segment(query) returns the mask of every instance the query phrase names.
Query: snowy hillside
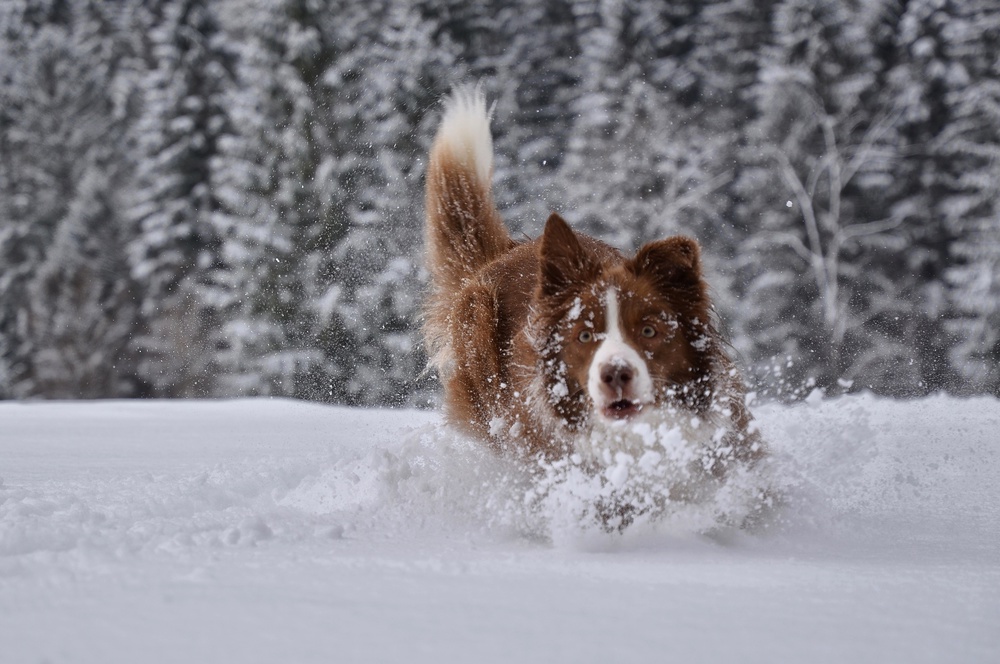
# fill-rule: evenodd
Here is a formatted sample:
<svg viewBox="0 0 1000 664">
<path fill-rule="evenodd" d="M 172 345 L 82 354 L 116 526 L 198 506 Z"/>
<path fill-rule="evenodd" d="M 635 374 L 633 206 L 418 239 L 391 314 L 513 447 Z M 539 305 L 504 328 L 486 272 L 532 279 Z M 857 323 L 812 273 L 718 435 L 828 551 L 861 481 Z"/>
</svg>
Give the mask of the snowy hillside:
<svg viewBox="0 0 1000 664">
<path fill-rule="evenodd" d="M 763 406 L 756 411 L 775 453 L 771 479 L 789 490 L 788 503 L 767 529 L 751 535 L 706 526 L 703 506 L 614 534 L 567 517 L 565 501 L 532 499 L 532 481 L 523 473 L 441 430 L 436 414 L 410 411 L 357 411 L 288 401 L 0 403 L 0 661 L 7 662 L 748 662 L 1000 662 L 1000 401 L 938 397 L 903 403 L 863 395 L 791 406 Z"/>
</svg>

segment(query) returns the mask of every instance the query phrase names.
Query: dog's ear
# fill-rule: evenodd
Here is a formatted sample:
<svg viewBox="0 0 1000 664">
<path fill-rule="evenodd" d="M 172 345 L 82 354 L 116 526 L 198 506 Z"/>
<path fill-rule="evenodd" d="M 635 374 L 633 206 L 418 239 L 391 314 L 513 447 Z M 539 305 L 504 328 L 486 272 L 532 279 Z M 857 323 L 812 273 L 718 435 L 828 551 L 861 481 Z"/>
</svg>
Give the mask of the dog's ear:
<svg viewBox="0 0 1000 664">
<path fill-rule="evenodd" d="M 553 212 L 548 219 L 541 239 L 540 252 L 540 292 L 543 297 L 555 297 L 567 292 L 575 284 L 579 284 L 600 271 L 600 267 L 595 259 L 584 249 L 576 235 L 561 216 Z"/>
<path fill-rule="evenodd" d="M 651 278 L 659 289 L 702 287 L 701 272 L 700 249 L 696 240 L 683 236 L 677 236 L 649 243 L 640 248 L 631 264 L 632 271 L 637 275 Z"/>
</svg>

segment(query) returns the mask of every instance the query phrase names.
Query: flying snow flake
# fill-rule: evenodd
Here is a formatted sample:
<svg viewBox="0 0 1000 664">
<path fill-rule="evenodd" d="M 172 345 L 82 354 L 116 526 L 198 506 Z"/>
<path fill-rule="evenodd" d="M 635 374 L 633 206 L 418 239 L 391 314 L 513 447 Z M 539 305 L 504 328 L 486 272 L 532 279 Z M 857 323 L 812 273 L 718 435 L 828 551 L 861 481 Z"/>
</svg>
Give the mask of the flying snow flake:
<svg viewBox="0 0 1000 664">
<path fill-rule="evenodd" d="M 572 305 L 566 316 L 566 321 L 571 322 L 578 319 L 583 311 L 583 304 L 580 297 L 576 297 L 574 300 Z"/>
</svg>

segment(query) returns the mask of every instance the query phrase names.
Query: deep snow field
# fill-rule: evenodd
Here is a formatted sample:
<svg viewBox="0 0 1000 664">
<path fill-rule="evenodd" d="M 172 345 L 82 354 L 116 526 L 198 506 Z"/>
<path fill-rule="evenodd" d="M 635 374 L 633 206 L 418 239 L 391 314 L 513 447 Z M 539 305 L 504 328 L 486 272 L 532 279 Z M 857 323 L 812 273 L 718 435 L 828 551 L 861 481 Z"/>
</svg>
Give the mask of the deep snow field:
<svg viewBox="0 0 1000 664">
<path fill-rule="evenodd" d="M 940 396 L 902 403 L 862 395 L 790 406 L 762 405 L 755 412 L 775 455 L 758 470 L 785 498 L 753 533 L 730 527 L 743 496 L 732 486 L 695 505 L 675 504 L 662 519 L 639 521 L 612 533 L 584 515 L 586 499 L 570 482 L 542 482 L 443 430 L 436 414 L 411 411 L 361 411 L 278 400 L 159 402 L 0 403 L 0 663 L 311 662 L 1000 662 L 1000 401 L 984 398 L 962 400 Z"/>
</svg>

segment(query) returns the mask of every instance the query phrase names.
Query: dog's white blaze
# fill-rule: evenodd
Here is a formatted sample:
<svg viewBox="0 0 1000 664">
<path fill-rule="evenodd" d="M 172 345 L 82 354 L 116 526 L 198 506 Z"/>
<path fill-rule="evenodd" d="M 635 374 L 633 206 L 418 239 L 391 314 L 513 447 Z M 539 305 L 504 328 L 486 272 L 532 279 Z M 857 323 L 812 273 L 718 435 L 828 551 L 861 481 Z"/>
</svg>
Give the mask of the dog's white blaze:
<svg viewBox="0 0 1000 664">
<path fill-rule="evenodd" d="M 616 288 L 612 287 L 605 292 L 606 322 L 605 339 L 624 344 L 625 342 L 620 327 L 618 297 L 618 293 Z"/>
<path fill-rule="evenodd" d="M 647 364 L 633 347 L 628 344 L 621 330 L 618 296 L 617 288 L 611 287 L 605 292 L 605 308 L 606 318 L 604 338 L 596 351 L 588 370 L 588 391 L 600 413 L 600 408 L 608 405 L 613 399 L 606 398 L 601 388 L 601 367 L 609 363 L 624 363 L 631 367 L 635 373 L 632 383 L 632 398 L 642 403 L 648 403 L 653 401 L 652 383 Z"/>
</svg>

